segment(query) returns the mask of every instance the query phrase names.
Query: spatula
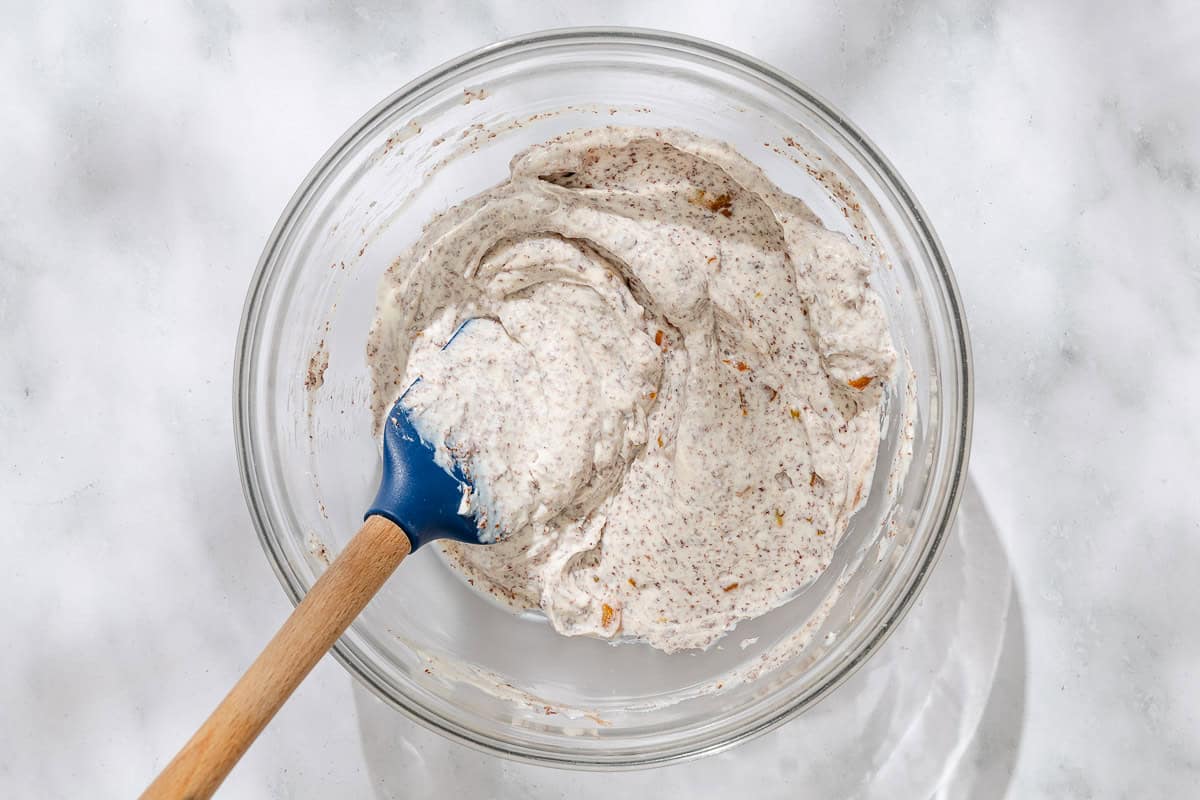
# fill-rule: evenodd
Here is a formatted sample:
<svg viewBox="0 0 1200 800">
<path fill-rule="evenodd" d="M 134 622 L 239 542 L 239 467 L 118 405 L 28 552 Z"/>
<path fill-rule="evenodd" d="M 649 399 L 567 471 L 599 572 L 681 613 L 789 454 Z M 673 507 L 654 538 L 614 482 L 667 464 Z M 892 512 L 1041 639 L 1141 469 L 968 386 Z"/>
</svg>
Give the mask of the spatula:
<svg viewBox="0 0 1200 800">
<path fill-rule="evenodd" d="M 394 405 L 386 420 L 383 441 L 383 470 L 380 488 L 361 528 L 296 607 L 285 623 L 208 719 L 145 791 L 142 800 L 195 800 L 210 797 L 247 749 L 301 682 L 410 552 L 430 541 L 447 538 L 480 545 L 475 518 L 459 513 L 464 486 L 471 486 L 457 465 L 449 473 L 435 462 L 433 447 L 419 437 L 402 396 Z"/>
</svg>

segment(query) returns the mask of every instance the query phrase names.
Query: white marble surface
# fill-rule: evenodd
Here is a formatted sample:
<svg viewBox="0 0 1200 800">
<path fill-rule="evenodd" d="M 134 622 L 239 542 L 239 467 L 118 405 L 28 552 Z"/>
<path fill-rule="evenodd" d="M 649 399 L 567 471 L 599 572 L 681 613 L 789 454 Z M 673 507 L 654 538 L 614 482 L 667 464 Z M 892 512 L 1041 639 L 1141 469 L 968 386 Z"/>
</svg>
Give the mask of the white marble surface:
<svg viewBox="0 0 1200 800">
<path fill-rule="evenodd" d="M 974 336 L 978 388 L 971 509 L 926 598 L 859 682 L 802 721 L 715 759 L 653 772 L 607 776 L 518 767 L 445 742 L 384 708 L 327 658 L 229 779 L 224 797 L 490 797 L 735 796 L 752 780 L 766 797 L 870 796 L 1011 797 L 1183 797 L 1200 786 L 1199 493 L 1193 485 L 1200 449 L 1200 193 L 1200 16 L 1183 0 L 1127 11 L 1117 4 L 988 2 L 792 3 L 384 3 L 232 4 L 202 0 L 186 4 L 4 4 L 0 9 L 0 515 L 6 557 L 0 565 L 0 603 L 9 640 L 0 663 L 0 796 L 48 798 L 133 796 L 174 751 L 290 608 L 252 534 L 234 464 L 230 396 L 233 344 L 245 286 L 276 215 L 315 159 L 363 110 L 419 72 L 466 49 L 537 27 L 614 23 L 670 28 L 728 43 L 791 71 L 853 117 L 891 158 L 928 210 L 956 267 Z M 923 713 L 891 752 L 846 756 L 814 732 L 861 696 L 909 691 L 927 685 Z M 895 674 L 916 649 L 928 656 L 907 676 Z M 947 633 L 939 603 L 958 613 Z"/>
</svg>

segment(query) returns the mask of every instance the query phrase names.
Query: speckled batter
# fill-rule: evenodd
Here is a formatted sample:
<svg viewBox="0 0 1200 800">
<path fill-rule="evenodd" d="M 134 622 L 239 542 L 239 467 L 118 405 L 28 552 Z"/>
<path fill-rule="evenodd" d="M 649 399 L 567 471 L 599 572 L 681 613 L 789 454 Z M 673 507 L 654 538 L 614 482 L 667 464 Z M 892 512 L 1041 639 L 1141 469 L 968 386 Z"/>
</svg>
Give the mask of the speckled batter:
<svg viewBox="0 0 1200 800">
<path fill-rule="evenodd" d="M 406 398 L 421 431 L 444 459 L 459 459 L 476 486 L 466 503 L 486 532 L 503 536 L 492 546 L 445 545 L 449 558 L 475 585 L 519 609 L 540 609 L 564 635 L 633 636 L 665 651 L 707 647 L 738 623 L 779 606 L 819 575 L 867 494 L 880 440 L 881 400 L 896 359 L 886 319 L 860 252 L 729 146 L 677 130 L 609 128 L 573 132 L 515 156 L 508 181 L 439 215 L 385 276 L 369 348 L 378 420 L 413 379 L 423 377 Z M 467 319 L 475 319 L 445 351 L 441 345 Z"/>
</svg>

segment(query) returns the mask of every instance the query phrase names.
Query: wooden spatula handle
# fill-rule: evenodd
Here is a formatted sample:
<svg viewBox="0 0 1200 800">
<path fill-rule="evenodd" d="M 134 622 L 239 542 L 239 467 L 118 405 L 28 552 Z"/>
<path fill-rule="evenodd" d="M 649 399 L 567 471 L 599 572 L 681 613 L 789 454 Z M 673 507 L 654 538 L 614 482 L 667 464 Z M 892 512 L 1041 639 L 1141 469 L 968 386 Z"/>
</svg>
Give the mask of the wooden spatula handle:
<svg viewBox="0 0 1200 800">
<path fill-rule="evenodd" d="M 398 526 L 383 517 L 371 516 L 294 610 L 285 623 L 212 714 L 142 795 L 143 800 L 197 800 L 210 797 L 251 744 L 304 678 L 372 598 L 393 571 L 410 552 L 410 540 Z"/>
</svg>

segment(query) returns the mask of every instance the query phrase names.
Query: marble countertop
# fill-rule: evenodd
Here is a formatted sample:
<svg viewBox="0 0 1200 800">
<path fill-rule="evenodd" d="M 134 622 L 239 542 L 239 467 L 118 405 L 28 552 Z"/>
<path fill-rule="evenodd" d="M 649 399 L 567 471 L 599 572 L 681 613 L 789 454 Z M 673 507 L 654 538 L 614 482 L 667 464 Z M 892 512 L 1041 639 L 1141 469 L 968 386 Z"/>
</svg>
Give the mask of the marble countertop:
<svg viewBox="0 0 1200 800">
<path fill-rule="evenodd" d="M 893 161 L 928 211 L 956 268 L 974 339 L 977 395 L 972 481 L 957 534 L 919 606 L 867 669 L 808 716 L 746 746 L 697 763 L 624 775 L 574 774 L 506 763 L 447 742 L 391 712 L 326 658 L 227 781 L 222 797 L 494 797 L 733 796 L 752 783 L 763 797 L 1182 797 L 1200 785 L 1199 492 L 1190 484 L 1200 450 L 1200 111 L 1200 15 L 1180 0 L 1129 11 L 1117 4 L 984 2 L 718 3 L 553 3 L 229 3 L 199 0 L 188 4 L 5 4 L 0 16 L 0 506 L 6 557 L 0 565 L 0 602 L 11 638 L 0 664 L 0 792 L 8 797 L 132 797 L 165 762 L 290 610 L 254 535 L 236 474 L 231 417 L 232 354 L 244 291 L 269 229 L 308 168 L 364 110 L 418 73 L 469 48 L 528 30 L 588 23 L 662 27 L 721 41 L 788 70 L 849 114 Z M 889 692 L 920 711 L 890 739 L 839 750 L 837 716 L 871 692 Z"/>
</svg>

